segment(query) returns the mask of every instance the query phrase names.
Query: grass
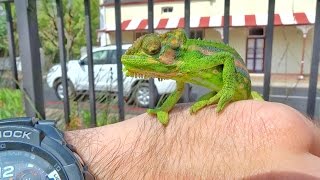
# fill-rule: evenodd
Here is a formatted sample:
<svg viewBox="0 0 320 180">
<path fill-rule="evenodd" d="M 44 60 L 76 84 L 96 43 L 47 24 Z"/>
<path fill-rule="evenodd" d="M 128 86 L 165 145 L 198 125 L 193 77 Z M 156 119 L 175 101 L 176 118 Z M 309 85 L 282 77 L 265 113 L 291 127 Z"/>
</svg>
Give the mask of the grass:
<svg viewBox="0 0 320 180">
<path fill-rule="evenodd" d="M 70 130 L 81 129 L 90 127 L 91 118 L 91 114 L 89 109 L 88 111 L 88 107 L 82 107 L 78 101 L 70 101 L 71 112 L 70 117 L 70 122 L 65 129 Z M 110 105 L 114 104 L 115 100 L 111 98 L 104 98 L 103 102 L 100 104 L 103 104 L 103 107 L 98 109 L 97 110 L 96 120 L 97 126 L 101 126 L 111 124 L 118 122 L 118 116 L 110 112 Z M 97 100 L 98 100 L 102 97 L 97 96 Z"/>
<path fill-rule="evenodd" d="M 23 95 L 21 91 L 7 88 L 1 88 L 0 91 L 0 119 L 16 117 L 20 117 L 25 116 L 24 106 L 23 101 Z"/>
<path fill-rule="evenodd" d="M 118 121 L 117 117 L 112 115 L 106 111 L 100 111 L 99 113 L 98 111 L 96 118 L 97 122 L 97 126 L 101 126 L 111 124 L 118 122 Z M 83 118 L 84 124 L 86 127 L 90 127 L 90 123 L 91 119 L 90 111 L 88 110 L 82 110 L 82 112 L 81 113 Z"/>
</svg>

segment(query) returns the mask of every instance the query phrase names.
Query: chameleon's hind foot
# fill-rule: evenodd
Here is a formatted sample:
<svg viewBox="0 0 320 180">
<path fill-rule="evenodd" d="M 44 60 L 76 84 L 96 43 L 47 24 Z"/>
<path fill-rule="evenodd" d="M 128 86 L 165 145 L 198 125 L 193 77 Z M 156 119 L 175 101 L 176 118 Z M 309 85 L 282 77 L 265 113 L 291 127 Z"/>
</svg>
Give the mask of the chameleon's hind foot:
<svg viewBox="0 0 320 180">
<path fill-rule="evenodd" d="M 218 92 L 212 91 L 210 92 L 209 92 L 203 95 L 192 105 L 190 109 L 190 113 L 193 114 L 197 112 L 206 106 L 207 106 L 207 103 L 210 98 L 214 97 L 217 93 Z"/>
<path fill-rule="evenodd" d="M 212 105 L 218 103 L 216 108 L 216 112 L 219 112 L 224 109 L 224 108 L 232 99 L 234 95 L 235 92 L 236 91 L 231 88 L 224 88 L 216 94 L 211 97 L 207 99 L 203 99 L 199 101 L 198 101 L 191 106 L 190 111 L 191 114 L 194 113 L 198 112 L 201 109 L 207 106 Z"/>
<path fill-rule="evenodd" d="M 158 121 L 164 125 L 167 125 L 169 121 L 169 117 L 168 112 L 164 111 L 163 111 L 160 109 L 149 109 L 148 108 L 147 113 L 153 115 L 157 115 L 157 117 Z"/>
<path fill-rule="evenodd" d="M 261 94 L 255 91 L 251 91 L 251 95 L 252 99 L 257 100 L 259 100 L 264 101 L 264 100 Z"/>
<path fill-rule="evenodd" d="M 223 88 L 222 90 L 217 93 L 214 97 L 210 98 L 208 102 L 207 101 L 207 105 L 211 105 L 216 103 L 218 102 L 216 109 L 216 111 L 217 113 L 223 110 L 226 105 L 231 101 L 234 95 L 235 91 L 234 89 L 230 88 Z"/>
</svg>

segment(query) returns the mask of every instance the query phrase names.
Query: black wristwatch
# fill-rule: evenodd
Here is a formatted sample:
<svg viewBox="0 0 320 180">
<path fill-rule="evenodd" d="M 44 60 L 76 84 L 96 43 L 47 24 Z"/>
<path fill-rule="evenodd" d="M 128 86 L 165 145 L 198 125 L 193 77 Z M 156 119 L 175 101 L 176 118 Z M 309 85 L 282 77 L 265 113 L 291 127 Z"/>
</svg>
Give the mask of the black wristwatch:
<svg viewBox="0 0 320 180">
<path fill-rule="evenodd" d="M 55 121 L 45 120 L 37 120 L 34 118 L 15 118 L 9 119 L 0 120 L 0 179 L 3 180 L 30 180 L 84 180 L 82 179 L 89 180 L 94 179 L 81 159 L 76 153 L 74 149 L 64 140 L 63 133 L 55 127 Z"/>
</svg>

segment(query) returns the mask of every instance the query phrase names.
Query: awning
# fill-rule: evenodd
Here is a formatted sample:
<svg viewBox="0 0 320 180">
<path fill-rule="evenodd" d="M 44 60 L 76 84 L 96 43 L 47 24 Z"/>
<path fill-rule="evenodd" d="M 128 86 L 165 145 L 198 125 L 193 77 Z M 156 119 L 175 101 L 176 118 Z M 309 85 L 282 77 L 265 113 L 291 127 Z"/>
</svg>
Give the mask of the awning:
<svg viewBox="0 0 320 180">
<path fill-rule="evenodd" d="M 291 25 L 302 25 L 313 24 L 315 21 L 315 13 L 298 12 L 296 13 L 283 13 L 275 14 L 274 19 L 274 26 Z M 268 14 L 255 14 L 251 15 L 234 15 L 229 17 L 230 25 L 232 27 L 246 27 L 263 26 L 267 25 L 268 18 Z M 190 27 L 194 28 L 223 27 L 224 21 L 224 16 L 204 16 L 202 17 L 190 17 Z M 184 17 L 170 17 L 172 18 L 154 19 L 154 29 L 163 29 L 184 28 Z M 123 20 L 121 26 L 123 31 L 134 30 L 144 30 L 148 29 L 148 19 L 130 19 L 128 20 Z M 111 31 L 115 31 L 115 26 L 110 26 L 105 29 L 99 31 L 104 31 L 108 32 Z"/>
</svg>

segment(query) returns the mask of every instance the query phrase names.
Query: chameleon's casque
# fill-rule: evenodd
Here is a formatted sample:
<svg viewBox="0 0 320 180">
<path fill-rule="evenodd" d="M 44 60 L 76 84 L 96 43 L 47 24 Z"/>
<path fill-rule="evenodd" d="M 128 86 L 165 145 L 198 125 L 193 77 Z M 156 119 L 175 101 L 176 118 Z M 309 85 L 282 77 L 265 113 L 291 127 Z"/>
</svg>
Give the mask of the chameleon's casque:
<svg viewBox="0 0 320 180">
<path fill-rule="evenodd" d="M 148 34 L 138 38 L 122 57 L 122 62 L 124 65 L 127 76 L 142 76 L 146 78 L 153 77 L 153 78 L 170 79 L 176 80 L 177 84 L 177 88 L 158 109 L 149 109 L 148 113 L 157 115 L 158 119 L 162 124 L 167 125 L 169 118 L 168 113 L 182 96 L 185 83 L 191 83 L 205 87 L 213 91 L 204 95 L 196 102 L 191 107 L 190 112 L 194 113 L 206 106 L 217 103 L 216 111 L 220 112 L 229 102 L 234 101 L 248 99 L 262 99 L 258 93 L 251 91 L 251 82 L 249 74 L 245 64 L 242 58 L 234 49 L 229 46 L 219 42 L 191 39 L 187 38 L 184 31 L 180 29 L 176 29 L 163 34 Z"/>
</svg>

